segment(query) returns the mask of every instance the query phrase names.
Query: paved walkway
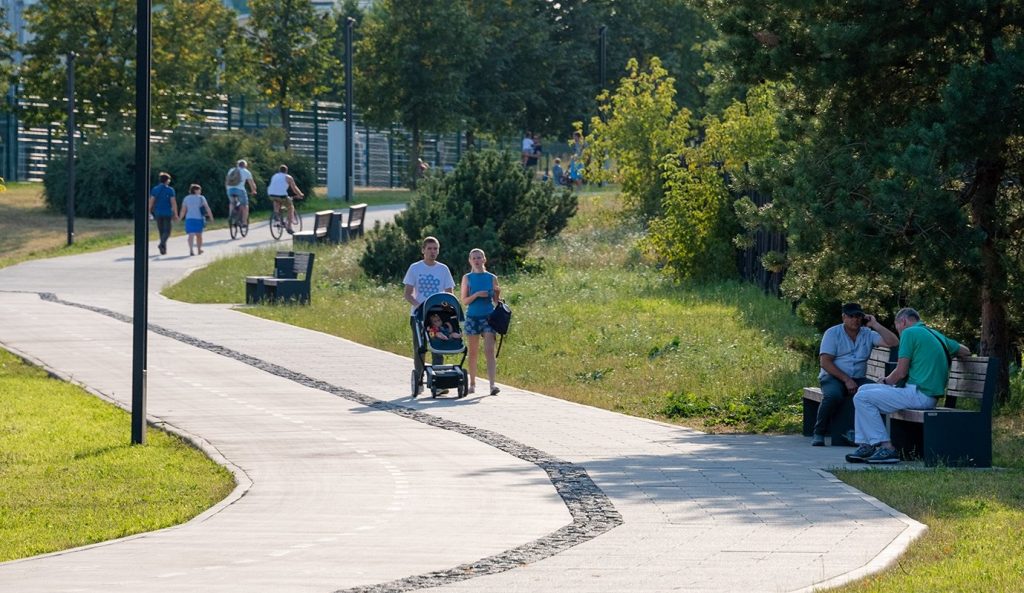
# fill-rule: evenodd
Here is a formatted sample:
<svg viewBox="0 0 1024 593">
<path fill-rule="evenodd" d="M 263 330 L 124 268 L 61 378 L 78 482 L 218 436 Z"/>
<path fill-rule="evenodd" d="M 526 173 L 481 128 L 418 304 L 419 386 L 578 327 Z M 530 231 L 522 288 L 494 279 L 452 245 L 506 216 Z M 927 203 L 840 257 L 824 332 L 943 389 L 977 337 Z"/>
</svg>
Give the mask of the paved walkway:
<svg viewBox="0 0 1024 593">
<path fill-rule="evenodd" d="M 0 564 L 0 592 L 263 592 L 408 591 L 426 588 L 440 592 L 790 592 L 857 578 L 888 565 L 925 527 L 821 471 L 839 464 L 846 449 L 812 448 L 802 437 L 715 436 L 583 406 L 505 386 L 499 397 L 471 396 L 463 400 L 409 400 L 410 360 L 323 334 L 253 317 L 225 306 L 182 304 L 157 295 L 159 288 L 220 255 L 273 245 L 262 223 L 243 241 L 231 241 L 224 230 L 208 233 L 205 255 L 189 258 L 182 235 L 170 240 L 170 255 L 151 257 L 148 411 L 152 421 L 187 435 L 235 473 L 239 485 L 228 499 L 182 526 L 55 554 Z M 0 345 L 125 406 L 131 399 L 132 248 L 120 248 L 100 253 L 31 262 L 0 270 Z M 393 215 L 393 210 L 373 209 L 368 222 Z"/>
</svg>

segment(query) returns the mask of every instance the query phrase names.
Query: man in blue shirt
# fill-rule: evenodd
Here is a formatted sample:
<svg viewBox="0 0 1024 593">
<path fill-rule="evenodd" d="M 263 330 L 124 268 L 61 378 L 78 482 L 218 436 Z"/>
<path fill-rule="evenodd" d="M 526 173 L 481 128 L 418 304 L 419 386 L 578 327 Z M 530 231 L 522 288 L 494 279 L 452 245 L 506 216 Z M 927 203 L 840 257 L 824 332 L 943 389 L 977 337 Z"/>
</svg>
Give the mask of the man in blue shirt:
<svg viewBox="0 0 1024 593">
<path fill-rule="evenodd" d="M 951 357 L 967 357 L 972 354 L 968 348 L 926 326 L 914 309 L 904 308 L 896 316 L 896 327 L 900 334 L 899 359 L 895 370 L 883 379 L 883 383 L 863 386 L 854 398 L 856 442 L 861 446 L 853 453 L 846 456 L 846 461 L 853 463 L 890 464 L 899 462 L 899 454 L 892 444 L 881 415 L 904 409 L 932 409 L 936 407 L 936 400 L 945 393 Z M 906 379 L 905 387 L 897 386 Z"/>
<path fill-rule="evenodd" d="M 858 303 L 848 303 L 842 306 L 842 324 L 831 327 L 824 333 L 819 352 L 820 369 L 819 378 L 823 398 L 819 407 L 812 440 L 812 446 L 824 446 L 824 437 L 830 424 L 844 404 L 844 398 L 852 397 L 861 386 L 873 382 L 866 378 L 867 361 L 874 346 L 884 344 L 892 348 L 899 344 L 899 338 L 891 331 L 880 324 L 874 316 L 865 314 Z"/>
<path fill-rule="evenodd" d="M 159 237 L 158 249 L 161 254 L 166 254 L 166 247 L 171 231 L 172 220 L 176 219 L 178 215 L 175 190 L 169 186 L 171 178 L 168 173 L 161 172 L 158 178 L 160 183 L 151 189 L 148 207 L 150 213 L 155 220 L 158 229 Z"/>
</svg>

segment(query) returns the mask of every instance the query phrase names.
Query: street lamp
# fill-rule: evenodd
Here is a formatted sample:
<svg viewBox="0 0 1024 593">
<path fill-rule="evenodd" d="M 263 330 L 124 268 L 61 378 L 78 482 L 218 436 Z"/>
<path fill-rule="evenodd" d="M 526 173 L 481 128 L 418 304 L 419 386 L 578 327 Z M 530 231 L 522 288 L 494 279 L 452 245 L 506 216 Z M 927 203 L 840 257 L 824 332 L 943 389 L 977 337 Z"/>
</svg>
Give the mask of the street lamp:
<svg viewBox="0 0 1024 593">
<path fill-rule="evenodd" d="M 353 81 L 353 29 L 355 22 L 354 17 L 347 17 L 345 25 L 345 115 L 346 120 L 345 133 L 345 202 L 351 202 L 353 198 L 354 188 L 353 154 L 354 146 Z"/>
<path fill-rule="evenodd" d="M 137 32 L 135 157 L 134 236 L 135 241 L 134 260 L 133 347 L 131 444 L 145 444 L 147 340 L 148 305 L 148 192 L 150 167 L 149 154 L 151 39 L 151 0 L 137 0 Z"/>
<path fill-rule="evenodd" d="M 75 52 L 71 51 L 66 54 L 68 107 L 67 118 L 67 188 L 66 205 L 67 227 L 67 245 L 72 246 L 74 237 L 75 197 L 75 167 L 74 163 L 75 153 L 75 78 L 74 63 L 76 56 Z"/>
</svg>

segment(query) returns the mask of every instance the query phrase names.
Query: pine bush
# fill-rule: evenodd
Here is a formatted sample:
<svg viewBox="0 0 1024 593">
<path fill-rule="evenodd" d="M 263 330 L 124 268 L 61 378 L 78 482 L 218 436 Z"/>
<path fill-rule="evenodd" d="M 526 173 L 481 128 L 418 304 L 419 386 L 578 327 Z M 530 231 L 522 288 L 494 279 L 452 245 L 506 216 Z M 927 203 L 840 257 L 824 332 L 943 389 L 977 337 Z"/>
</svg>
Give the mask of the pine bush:
<svg viewBox="0 0 1024 593">
<path fill-rule="evenodd" d="M 359 263 L 368 276 L 384 282 L 400 280 L 409 264 L 419 258 L 421 239 L 431 235 L 438 238 L 442 248 L 440 260 L 448 264 L 456 277 L 468 270 L 468 251 L 473 248 L 481 248 L 487 253 L 489 269 L 506 272 L 516 269 L 523 261 L 530 246 L 537 240 L 557 235 L 576 212 L 577 197 L 567 190 L 556 190 L 552 184 L 531 179 L 512 155 L 491 150 L 468 152 L 450 174 L 428 176 L 420 185 L 417 194 L 408 209 L 398 214 L 393 222 L 377 227 L 367 235 L 367 248 Z"/>
</svg>

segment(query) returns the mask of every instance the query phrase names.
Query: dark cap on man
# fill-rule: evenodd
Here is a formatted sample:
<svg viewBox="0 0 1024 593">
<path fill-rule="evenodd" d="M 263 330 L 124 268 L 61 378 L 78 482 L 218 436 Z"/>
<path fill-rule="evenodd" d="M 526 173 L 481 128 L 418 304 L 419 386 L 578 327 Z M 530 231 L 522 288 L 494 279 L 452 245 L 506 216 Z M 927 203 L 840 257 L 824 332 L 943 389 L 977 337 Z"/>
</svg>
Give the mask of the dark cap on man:
<svg viewBox="0 0 1024 593">
<path fill-rule="evenodd" d="M 864 316 L 864 312 L 860 305 L 856 303 L 847 303 L 842 306 L 842 314 L 851 317 Z"/>
</svg>

